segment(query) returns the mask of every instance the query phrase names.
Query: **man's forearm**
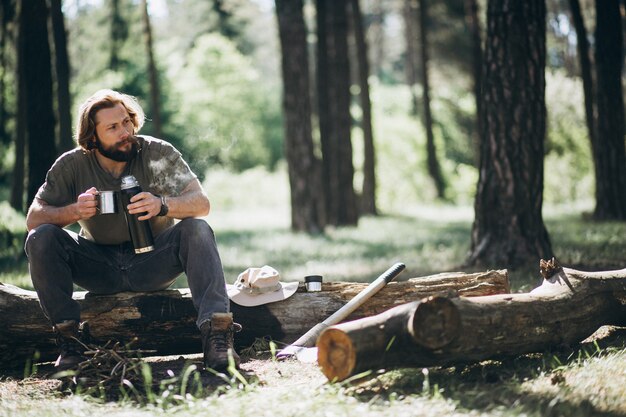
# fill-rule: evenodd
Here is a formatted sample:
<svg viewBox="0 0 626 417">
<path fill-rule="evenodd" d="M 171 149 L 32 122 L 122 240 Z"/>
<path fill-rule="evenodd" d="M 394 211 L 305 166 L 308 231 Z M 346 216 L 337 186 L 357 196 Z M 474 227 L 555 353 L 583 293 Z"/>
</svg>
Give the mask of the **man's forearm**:
<svg viewBox="0 0 626 417">
<path fill-rule="evenodd" d="M 30 208 L 27 216 L 26 223 L 27 228 L 29 231 L 43 224 L 52 224 L 64 227 L 70 224 L 77 222 L 80 218 L 76 208 L 76 203 L 61 207 L 57 207 L 48 205 L 44 205 L 34 202 Z"/>
<path fill-rule="evenodd" d="M 182 195 L 174 197 L 167 196 L 165 197 L 168 208 L 168 212 L 167 216 L 182 219 L 192 217 L 202 217 L 208 215 L 210 208 L 210 202 L 202 190 L 193 190 L 182 194 Z"/>
</svg>

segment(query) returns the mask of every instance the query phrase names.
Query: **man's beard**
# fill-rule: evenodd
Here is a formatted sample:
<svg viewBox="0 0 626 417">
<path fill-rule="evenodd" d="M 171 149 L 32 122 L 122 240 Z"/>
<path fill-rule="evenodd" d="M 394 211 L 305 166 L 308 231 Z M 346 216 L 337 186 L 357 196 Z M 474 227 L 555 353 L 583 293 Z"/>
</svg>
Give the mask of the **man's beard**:
<svg viewBox="0 0 626 417">
<path fill-rule="evenodd" d="M 126 141 L 121 143 L 116 144 L 110 147 L 104 147 L 101 142 L 97 137 L 96 140 L 96 147 L 101 154 L 106 157 L 117 162 L 127 162 L 133 159 L 136 155 L 138 151 L 138 144 L 136 139 L 133 136 Z M 118 149 L 120 146 L 125 144 L 125 142 L 131 142 L 131 148 L 127 151 L 125 151 Z"/>
</svg>

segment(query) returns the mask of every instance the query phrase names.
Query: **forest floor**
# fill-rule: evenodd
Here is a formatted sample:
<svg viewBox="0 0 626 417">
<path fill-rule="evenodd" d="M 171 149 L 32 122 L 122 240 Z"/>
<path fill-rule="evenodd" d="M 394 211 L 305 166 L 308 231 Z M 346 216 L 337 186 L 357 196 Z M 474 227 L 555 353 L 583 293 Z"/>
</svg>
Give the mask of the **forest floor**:
<svg viewBox="0 0 626 417">
<path fill-rule="evenodd" d="M 188 394 L 180 393 L 180 377 L 191 364 L 201 367 L 202 355 L 152 357 L 143 360 L 152 370 L 153 394 L 132 395 L 112 401 L 63 388 L 59 380 L 52 378 L 52 364 L 41 364 L 30 377 L 5 376 L 0 379 L 0 416 L 86 416 L 114 416 L 163 414 L 189 416 L 219 413 L 222 417 L 248 415 L 263 416 L 389 416 L 478 416 L 626 416 L 626 329 L 604 327 L 579 346 L 538 354 L 524 355 L 504 361 L 490 361 L 444 368 L 404 369 L 376 373 L 343 383 L 329 383 L 315 363 L 305 363 L 295 360 L 277 361 L 267 352 L 260 352 L 259 357 L 245 358 L 237 375 L 214 375 L 206 371 L 196 372 L 202 389 Z"/>
</svg>

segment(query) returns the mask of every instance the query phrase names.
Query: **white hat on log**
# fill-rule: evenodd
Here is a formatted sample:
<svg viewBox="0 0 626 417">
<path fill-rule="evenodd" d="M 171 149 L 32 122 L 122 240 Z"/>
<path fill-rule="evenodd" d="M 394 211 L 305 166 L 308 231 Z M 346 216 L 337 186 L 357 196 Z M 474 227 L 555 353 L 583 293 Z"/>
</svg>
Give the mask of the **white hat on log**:
<svg viewBox="0 0 626 417">
<path fill-rule="evenodd" d="M 230 299 L 235 303 L 242 306 L 255 306 L 284 300 L 293 295 L 297 290 L 299 283 L 295 282 L 284 283 L 280 281 L 280 275 L 273 267 L 266 265 L 260 268 L 249 268 L 240 274 L 233 285 L 227 284 L 227 292 Z"/>
</svg>

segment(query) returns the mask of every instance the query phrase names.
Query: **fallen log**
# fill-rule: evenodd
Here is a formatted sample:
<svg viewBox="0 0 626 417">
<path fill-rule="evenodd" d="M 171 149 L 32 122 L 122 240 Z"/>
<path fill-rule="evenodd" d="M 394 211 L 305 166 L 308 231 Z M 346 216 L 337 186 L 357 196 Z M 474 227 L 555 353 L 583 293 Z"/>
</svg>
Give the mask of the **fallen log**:
<svg viewBox="0 0 626 417">
<path fill-rule="evenodd" d="M 158 355 L 196 353 L 201 351 L 199 333 L 195 325 L 196 312 L 188 289 L 172 289 L 164 291 L 145 293 L 124 292 L 112 295 L 94 295 L 83 292 L 74 292 L 74 298 L 81 304 L 82 319 L 89 322 L 92 336 L 101 343 L 113 338 L 124 343 L 134 340 L 133 347 L 137 349 L 155 350 Z M 322 291 L 307 293 L 302 283 L 296 294 L 284 301 L 255 307 L 244 307 L 231 303 L 231 309 L 237 322 L 242 324 L 244 330 L 236 335 L 235 342 L 237 347 L 250 346 L 256 338 L 269 337 L 278 342 L 291 343 L 313 326 L 332 314 L 368 285 L 364 283 L 328 283 L 323 284 Z M 54 360 L 57 352 L 51 327 L 41 311 L 36 293 L 13 286 L 0 283 L 0 316 L 3 322 L 0 328 L 0 368 L 21 367 L 37 350 L 40 361 Z M 447 273 L 391 283 L 346 319 L 352 320 L 382 312 L 399 304 L 431 295 L 451 291 L 470 296 L 504 293 L 510 292 L 507 270 L 472 273 Z"/>
<path fill-rule="evenodd" d="M 626 270 L 599 272 L 588 272 L 558 268 L 539 287 L 528 293 L 481 296 L 472 298 L 433 296 L 399 306 L 378 315 L 329 327 L 317 339 L 319 365 L 328 379 L 340 381 L 366 371 L 392 368 L 440 366 L 478 361 L 490 358 L 544 351 L 549 348 L 579 343 L 603 325 L 626 325 Z"/>
</svg>

